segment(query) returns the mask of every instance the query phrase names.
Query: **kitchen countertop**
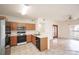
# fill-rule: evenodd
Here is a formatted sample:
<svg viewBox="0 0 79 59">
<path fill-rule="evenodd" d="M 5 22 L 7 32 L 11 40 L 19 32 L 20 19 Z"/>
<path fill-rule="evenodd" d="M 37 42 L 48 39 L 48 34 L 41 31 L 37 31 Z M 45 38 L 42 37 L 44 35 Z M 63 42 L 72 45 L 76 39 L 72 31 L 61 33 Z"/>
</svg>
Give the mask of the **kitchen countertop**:
<svg viewBox="0 0 79 59">
<path fill-rule="evenodd" d="M 34 35 L 36 37 L 43 38 L 48 37 L 44 34 L 36 35 L 34 33 L 30 34 L 24 33 L 26 34 L 19 34 L 21 35 L 15 34 L 9 34 L 9 36 L 16 36 L 27 35 Z"/>
<path fill-rule="evenodd" d="M 27 35 L 34 35 L 32 34 L 28 34 L 24 33 L 26 34 L 9 34 L 9 36 L 16 36 Z"/>
<path fill-rule="evenodd" d="M 25 34 L 19 34 L 21 35 L 15 34 L 17 35 L 9 35 L 12 36 L 18 36 L 27 35 Z"/>
<path fill-rule="evenodd" d="M 44 35 L 40 34 L 42 35 L 33 35 L 40 38 L 44 38 L 48 36 Z"/>
</svg>

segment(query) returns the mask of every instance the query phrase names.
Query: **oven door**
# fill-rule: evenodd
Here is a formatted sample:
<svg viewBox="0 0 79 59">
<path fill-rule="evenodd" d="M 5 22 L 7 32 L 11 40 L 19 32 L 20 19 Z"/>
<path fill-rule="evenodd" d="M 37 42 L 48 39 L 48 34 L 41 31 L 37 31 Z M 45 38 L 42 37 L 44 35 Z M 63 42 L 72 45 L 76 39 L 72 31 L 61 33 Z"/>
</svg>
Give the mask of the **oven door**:
<svg viewBox="0 0 79 59">
<path fill-rule="evenodd" d="M 17 38 L 17 43 L 21 43 L 26 41 L 26 35 L 18 35 Z"/>
</svg>

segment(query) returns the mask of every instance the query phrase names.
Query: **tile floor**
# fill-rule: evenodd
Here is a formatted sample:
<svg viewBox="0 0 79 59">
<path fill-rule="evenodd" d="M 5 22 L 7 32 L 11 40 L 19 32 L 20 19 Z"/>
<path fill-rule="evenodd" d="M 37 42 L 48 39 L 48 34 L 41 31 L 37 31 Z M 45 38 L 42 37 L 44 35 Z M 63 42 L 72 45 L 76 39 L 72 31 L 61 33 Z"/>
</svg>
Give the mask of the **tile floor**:
<svg viewBox="0 0 79 59">
<path fill-rule="evenodd" d="M 28 43 L 24 45 L 17 46 L 11 47 L 11 55 L 79 55 L 79 41 L 78 40 L 66 39 L 53 39 L 55 40 L 51 40 L 50 43 L 50 48 L 47 52 L 47 50 L 40 52 L 32 43 Z"/>
</svg>

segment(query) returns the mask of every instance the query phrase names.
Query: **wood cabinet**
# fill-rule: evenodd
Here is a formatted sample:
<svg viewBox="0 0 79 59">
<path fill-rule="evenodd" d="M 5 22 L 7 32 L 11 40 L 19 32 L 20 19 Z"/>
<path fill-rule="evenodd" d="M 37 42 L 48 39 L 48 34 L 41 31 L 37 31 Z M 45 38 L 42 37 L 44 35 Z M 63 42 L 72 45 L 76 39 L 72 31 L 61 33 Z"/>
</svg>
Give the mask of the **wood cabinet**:
<svg viewBox="0 0 79 59">
<path fill-rule="evenodd" d="M 11 26 L 11 22 L 7 22 L 6 20 L 6 26 L 9 27 Z"/>
<path fill-rule="evenodd" d="M 35 30 L 35 24 L 32 24 L 29 23 L 25 24 L 21 24 L 24 25 L 26 30 Z M 17 26 L 19 24 L 15 22 L 11 22 L 11 30 L 17 30 Z"/>
<path fill-rule="evenodd" d="M 31 29 L 34 30 L 35 30 L 35 24 L 31 24 Z"/>
<path fill-rule="evenodd" d="M 49 40 L 45 37 L 46 38 L 42 38 L 36 37 L 36 47 L 41 51 L 49 49 L 48 48 L 48 41 L 46 40 Z"/>
<path fill-rule="evenodd" d="M 11 34 L 11 23 L 9 22 L 4 23 L 6 24 L 5 27 L 5 33 L 7 34 Z"/>
<path fill-rule="evenodd" d="M 5 16 L 0 16 L 0 20 L 5 20 L 3 19 L 7 20 L 7 17 Z"/>
<path fill-rule="evenodd" d="M 10 29 L 11 29 L 11 22 L 6 22 L 6 26 L 5 24 L 7 30 L 7 28 Z"/>
<path fill-rule="evenodd" d="M 48 48 L 48 41 L 47 40 L 49 39 L 45 38 L 41 38 L 40 43 L 40 49 L 41 51 L 49 49 Z"/>
<path fill-rule="evenodd" d="M 26 29 L 27 30 L 35 30 L 35 24 L 30 24 L 28 23 L 25 25 Z"/>
<path fill-rule="evenodd" d="M 32 42 L 35 46 L 36 44 L 36 37 L 33 35 L 31 35 Z"/>
<path fill-rule="evenodd" d="M 17 23 L 15 22 L 11 22 L 11 30 L 17 30 Z"/>
<path fill-rule="evenodd" d="M 17 44 L 17 36 L 11 36 L 10 42 L 11 40 L 11 46 L 16 46 Z"/>
<path fill-rule="evenodd" d="M 26 40 L 27 42 L 31 42 L 32 40 L 32 35 L 26 35 Z"/>
</svg>

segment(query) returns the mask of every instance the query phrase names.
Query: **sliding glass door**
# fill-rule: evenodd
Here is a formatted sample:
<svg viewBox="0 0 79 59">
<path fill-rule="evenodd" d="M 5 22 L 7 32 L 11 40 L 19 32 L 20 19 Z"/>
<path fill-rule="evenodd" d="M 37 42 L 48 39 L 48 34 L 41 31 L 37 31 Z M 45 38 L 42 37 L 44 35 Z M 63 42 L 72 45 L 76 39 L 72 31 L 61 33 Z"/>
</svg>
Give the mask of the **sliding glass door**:
<svg viewBox="0 0 79 59">
<path fill-rule="evenodd" d="M 70 28 L 70 37 L 74 39 L 78 39 L 79 41 L 79 25 L 71 25 Z"/>
</svg>

